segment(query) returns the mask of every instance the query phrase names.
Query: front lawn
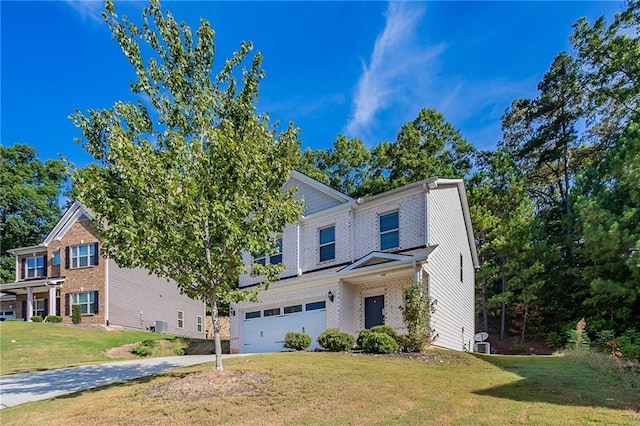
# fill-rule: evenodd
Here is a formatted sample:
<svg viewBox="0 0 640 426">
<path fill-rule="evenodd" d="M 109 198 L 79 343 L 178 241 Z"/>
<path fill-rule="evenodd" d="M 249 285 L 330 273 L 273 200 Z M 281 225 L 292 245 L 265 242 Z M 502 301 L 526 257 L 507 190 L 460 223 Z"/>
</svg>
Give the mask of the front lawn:
<svg viewBox="0 0 640 426">
<path fill-rule="evenodd" d="M 143 331 L 129 330 L 110 330 L 74 327 L 56 324 L 20 322 L 16 321 L 2 321 L 0 325 L 0 375 L 73 366 L 84 364 L 105 362 L 115 360 L 104 353 L 109 349 L 145 340 L 173 339 L 173 336 Z M 197 339 L 185 339 L 188 346 L 202 347 L 207 346 L 213 348 L 213 342 Z M 158 353 L 158 355 L 174 355 L 165 353 Z"/>
<path fill-rule="evenodd" d="M 391 425 L 454 424 L 485 425 L 542 424 L 582 425 L 586 424 L 631 425 L 640 422 L 640 401 L 637 382 L 628 382 L 590 366 L 583 358 L 571 356 L 481 356 L 448 351 L 433 351 L 419 360 L 346 353 L 283 353 L 226 359 L 224 372 L 215 372 L 213 364 L 190 367 L 147 378 L 51 400 L 22 405 L 0 411 L 3 425 L 72 424 L 230 424 L 234 425 L 307 424 L 378 424 Z"/>
</svg>

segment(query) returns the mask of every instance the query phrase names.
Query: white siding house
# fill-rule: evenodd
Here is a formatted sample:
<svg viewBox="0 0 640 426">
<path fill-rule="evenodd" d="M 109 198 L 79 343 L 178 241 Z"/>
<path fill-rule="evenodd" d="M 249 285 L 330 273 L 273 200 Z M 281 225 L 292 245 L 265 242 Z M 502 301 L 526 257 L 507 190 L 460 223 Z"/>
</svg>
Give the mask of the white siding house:
<svg viewBox="0 0 640 426">
<path fill-rule="evenodd" d="M 415 282 L 422 282 L 437 305 L 432 324 L 437 336 L 434 345 L 459 350 L 472 348 L 474 331 L 474 271 L 478 263 L 463 180 L 433 178 L 363 199 L 355 200 L 298 172 L 293 172 L 286 187 L 295 186 L 307 205 L 304 215 L 295 223 L 287 225 L 282 236 L 282 259 L 285 269 L 280 278 L 259 294 L 259 302 L 234 304 L 231 310 L 231 351 L 244 353 L 282 350 L 285 332 L 301 331 L 310 335 L 313 341 L 312 348 L 317 346 L 316 337 L 327 328 L 336 328 L 354 335 L 364 328 L 380 324 L 390 324 L 401 332 L 407 332 L 400 311 L 403 290 Z M 260 282 L 260 278 L 244 274 L 239 281 L 240 288 L 250 288 Z M 245 254 L 245 262 L 250 266 L 253 260 L 249 254 Z"/>
</svg>

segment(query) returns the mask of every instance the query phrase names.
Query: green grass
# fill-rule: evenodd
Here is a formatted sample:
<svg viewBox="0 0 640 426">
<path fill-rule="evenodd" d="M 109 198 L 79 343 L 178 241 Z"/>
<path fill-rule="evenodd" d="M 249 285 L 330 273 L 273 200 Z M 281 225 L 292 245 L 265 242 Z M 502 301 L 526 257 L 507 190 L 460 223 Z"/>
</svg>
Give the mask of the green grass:
<svg viewBox="0 0 640 426">
<path fill-rule="evenodd" d="M 190 367 L 152 377 L 50 400 L 0 410 L 2 425 L 66 424 L 230 424 L 355 425 L 368 424 L 395 425 L 451 424 L 456 425 L 505 425 L 520 424 L 543 425 L 636 425 L 640 420 L 639 382 L 623 383 L 614 375 L 600 371 L 578 356 L 483 356 L 435 350 L 436 362 L 340 353 L 283 353 L 234 358 L 225 361 L 225 373 L 240 372 L 249 380 L 250 374 L 257 374 L 264 379 L 254 384 L 255 391 L 247 393 L 228 392 L 199 399 L 176 392 L 149 393 L 156 387 L 169 384 L 177 389 L 183 381 L 205 372 L 213 373 L 202 385 L 209 390 L 225 377 L 214 372 L 212 364 Z"/>
<path fill-rule="evenodd" d="M 6 321 L 0 323 L 0 375 L 22 372 L 59 368 L 84 364 L 111 361 L 115 360 L 105 355 L 106 350 L 126 344 L 138 342 L 145 340 L 174 339 L 170 336 L 143 331 L 127 330 L 111 330 L 79 328 L 55 324 Z M 186 339 L 187 353 L 205 353 L 206 347 L 213 347 L 213 343 L 209 341 L 202 341 L 198 339 Z M 157 351 L 156 356 L 165 356 L 170 354 Z M 177 343 L 173 347 L 179 347 Z"/>
</svg>

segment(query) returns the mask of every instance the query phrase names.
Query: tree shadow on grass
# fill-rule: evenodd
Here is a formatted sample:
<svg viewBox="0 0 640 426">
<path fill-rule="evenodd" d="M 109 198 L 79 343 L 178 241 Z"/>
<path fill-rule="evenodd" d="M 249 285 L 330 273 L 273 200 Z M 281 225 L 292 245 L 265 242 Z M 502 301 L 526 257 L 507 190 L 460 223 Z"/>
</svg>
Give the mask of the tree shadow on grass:
<svg viewBox="0 0 640 426">
<path fill-rule="evenodd" d="M 640 412 L 640 389 L 633 387 L 619 379 L 569 357 L 557 356 L 502 356 L 473 354 L 480 360 L 515 374 L 520 377 L 514 381 L 474 392 L 475 394 L 519 401 L 538 402 L 570 406 L 587 406 L 629 410 Z"/>
</svg>

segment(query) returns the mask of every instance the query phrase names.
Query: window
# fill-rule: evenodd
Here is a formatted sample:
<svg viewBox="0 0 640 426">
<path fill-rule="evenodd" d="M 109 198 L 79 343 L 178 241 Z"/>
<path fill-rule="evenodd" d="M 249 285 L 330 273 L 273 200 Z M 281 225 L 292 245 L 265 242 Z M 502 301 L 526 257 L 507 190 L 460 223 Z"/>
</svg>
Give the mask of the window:
<svg viewBox="0 0 640 426">
<path fill-rule="evenodd" d="M 317 302 L 307 303 L 305 307 L 305 311 L 310 311 L 324 309 L 326 308 L 326 302 L 324 301 L 319 301 Z"/>
<path fill-rule="evenodd" d="M 283 245 L 282 242 L 282 238 L 279 238 L 273 248 L 274 254 L 269 255 L 265 254 L 258 255 L 254 255 L 254 263 L 264 266 L 268 263 L 271 264 L 277 264 L 282 263 L 282 249 Z"/>
<path fill-rule="evenodd" d="M 328 261 L 335 259 L 335 226 L 331 226 L 319 230 L 319 242 L 320 262 Z"/>
<path fill-rule="evenodd" d="M 98 313 L 98 291 L 91 291 L 89 292 L 76 293 L 72 294 L 72 305 L 81 305 L 81 314 L 85 315 Z"/>
<path fill-rule="evenodd" d="M 272 309 L 268 309 L 263 311 L 264 317 L 281 315 L 280 314 L 280 308 L 274 308 Z"/>
<path fill-rule="evenodd" d="M 253 311 L 249 312 L 246 312 L 245 315 L 245 319 L 249 319 L 260 318 L 261 316 L 261 311 Z"/>
<path fill-rule="evenodd" d="M 40 316 L 44 319 L 46 315 L 46 309 L 45 304 L 46 300 L 44 299 L 38 299 L 34 300 L 34 308 L 33 315 L 36 316 Z"/>
<path fill-rule="evenodd" d="M 198 332 L 202 332 L 203 324 L 203 317 L 201 316 L 197 316 L 197 330 Z"/>
<path fill-rule="evenodd" d="M 27 271 L 26 278 L 45 277 L 45 256 L 39 256 L 35 257 L 26 258 L 26 273 Z"/>
<path fill-rule="evenodd" d="M 380 240 L 380 249 L 385 250 L 399 247 L 399 220 L 398 211 L 391 213 L 379 216 Z"/>
<path fill-rule="evenodd" d="M 460 281 L 463 282 L 463 256 L 464 255 L 460 254 Z"/>
<path fill-rule="evenodd" d="M 274 246 L 274 251 L 277 250 L 276 254 L 271 255 L 269 261 L 270 264 L 277 264 L 282 263 L 282 249 L 283 245 L 282 242 L 282 238 L 279 238 L 276 243 L 275 248 Z"/>
<path fill-rule="evenodd" d="M 177 312 L 177 328 L 183 329 L 184 327 L 184 312 L 179 310 Z"/>
<path fill-rule="evenodd" d="M 302 305 L 295 305 L 291 306 L 285 306 L 284 309 L 284 314 L 289 314 L 298 312 L 302 312 Z"/>
<path fill-rule="evenodd" d="M 53 260 L 52 265 L 56 266 L 60 265 L 60 261 L 61 257 L 60 255 L 60 251 L 57 251 L 53 253 Z"/>
<path fill-rule="evenodd" d="M 71 268 L 79 268 L 83 267 L 94 266 L 98 264 L 97 257 L 97 244 L 88 244 L 84 245 L 74 246 L 71 249 Z"/>
</svg>

